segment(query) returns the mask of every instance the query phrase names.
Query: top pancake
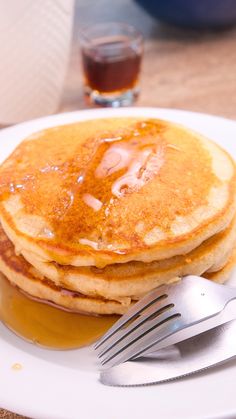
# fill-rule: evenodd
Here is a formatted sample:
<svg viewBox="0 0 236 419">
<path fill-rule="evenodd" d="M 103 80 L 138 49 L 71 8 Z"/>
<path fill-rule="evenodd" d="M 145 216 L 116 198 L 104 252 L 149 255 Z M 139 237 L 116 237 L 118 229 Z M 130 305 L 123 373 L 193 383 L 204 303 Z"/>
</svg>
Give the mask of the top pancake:
<svg viewBox="0 0 236 419">
<path fill-rule="evenodd" d="M 44 260 L 79 266 L 94 265 L 100 267 L 113 263 L 122 263 L 134 260 L 146 262 L 163 259 L 188 252 L 227 226 L 235 213 L 235 165 L 229 155 L 215 144 L 183 127 L 161 120 L 145 120 L 130 118 L 111 118 L 83 122 L 49 129 L 32 135 L 22 142 L 0 168 L 0 217 L 4 230 L 16 246 L 18 252 L 25 250 L 31 251 Z"/>
</svg>

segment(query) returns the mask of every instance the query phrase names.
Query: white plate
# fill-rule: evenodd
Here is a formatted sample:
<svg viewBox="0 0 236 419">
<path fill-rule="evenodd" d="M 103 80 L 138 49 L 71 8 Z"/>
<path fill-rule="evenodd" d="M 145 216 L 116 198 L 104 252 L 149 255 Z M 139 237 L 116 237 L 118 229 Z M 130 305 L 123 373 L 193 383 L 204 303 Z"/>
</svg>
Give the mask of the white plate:
<svg viewBox="0 0 236 419">
<path fill-rule="evenodd" d="M 51 351 L 38 348 L 21 340 L 0 325 L 0 406 L 33 418 L 46 419 L 145 419 L 166 418 L 170 419 L 217 418 L 236 418 L 235 382 L 236 378 L 236 362 L 230 362 L 227 366 L 221 367 L 181 380 L 152 386 L 129 388 L 104 387 L 99 381 L 92 352 L 90 348 L 70 351 Z M 138 115 L 146 117 L 157 117 L 181 123 L 202 133 L 220 144 L 236 158 L 236 122 L 221 118 L 189 112 L 173 110 L 146 108 L 129 108 L 114 110 L 88 110 L 52 116 L 21 124 L 1 131 L 0 136 L 1 147 L 0 152 L 0 160 L 4 159 L 26 135 L 46 127 L 64 124 L 87 119 L 114 116 L 130 116 Z M 14 371 L 11 367 L 14 363 L 20 363 L 23 367 L 20 371 Z M 236 284 L 236 273 L 232 279 Z"/>
</svg>

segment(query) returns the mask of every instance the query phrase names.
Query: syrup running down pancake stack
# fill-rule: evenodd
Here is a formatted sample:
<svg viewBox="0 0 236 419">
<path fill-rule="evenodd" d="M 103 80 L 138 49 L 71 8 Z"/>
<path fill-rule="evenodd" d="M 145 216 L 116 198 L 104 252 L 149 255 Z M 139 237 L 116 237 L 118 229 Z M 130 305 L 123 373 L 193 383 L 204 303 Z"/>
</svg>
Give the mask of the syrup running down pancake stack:
<svg viewBox="0 0 236 419">
<path fill-rule="evenodd" d="M 222 282 L 227 279 L 236 258 L 234 249 L 236 242 L 236 173 L 235 164 L 229 155 L 214 143 L 186 128 L 161 120 L 145 120 L 130 118 L 110 118 L 83 122 L 48 129 L 33 135 L 22 142 L 0 168 L 0 269 L 8 280 L 31 297 L 47 302 L 72 311 L 98 314 L 125 313 L 135 300 L 159 285 L 173 281 L 180 276 L 190 274 L 201 275 Z"/>
</svg>

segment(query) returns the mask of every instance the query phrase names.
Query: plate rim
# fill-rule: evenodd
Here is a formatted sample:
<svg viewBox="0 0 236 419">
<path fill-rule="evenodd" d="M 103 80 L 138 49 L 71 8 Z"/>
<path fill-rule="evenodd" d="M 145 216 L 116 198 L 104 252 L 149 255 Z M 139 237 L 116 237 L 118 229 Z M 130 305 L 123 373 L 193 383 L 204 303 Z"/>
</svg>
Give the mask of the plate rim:
<svg viewBox="0 0 236 419">
<path fill-rule="evenodd" d="M 91 115 L 91 118 L 95 118 L 108 117 L 127 113 L 129 117 L 131 113 L 135 116 L 135 114 L 149 113 L 164 113 L 177 114 L 181 116 L 188 116 L 189 114 L 193 117 L 208 118 L 212 120 L 222 121 L 222 123 L 233 123 L 236 131 L 236 120 L 231 119 L 220 116 L 208 114 L 201 112 L 190 111 L 182 109 L 147 107 L 127 107 L 129 108 L 110 109 L 104 108 L 96 109 L 84 109 L 71 112 L 64 112 L 23 122 L 9 127 L 3 128 L 0 131 L 0 140 L 5 134 L 7 135 L 18 130 L 28 130 L 33 125 L 43 125 L 42 129 L 46 128 L 49 123 L 49 126 L 53 126 L 53 121 L 55 121 L 54 125 L 58 125 L 57 119 L 61 118 L 63 122 L 59 125 L 76 122 L 77 116 L 82 116 L 79 120 L 83 120 L 84 115 Z M 2 408 L 24 415 L 36 418 L 38 417 L 37 408 L 35 409 L 28 406 L 25 407 L 20 403 L 14 406 L 14 402 L 12 405 L 6 401 L 6 402 Z M 235 417 L 236 411 L 236 402 L 235 405 L 235 409 L 226 412 L 226 417 Z M 40 419 L 51 419 L 49 418 L 56 419 L 53 415 L 47 413 L 47 416 L 40 414 Z M 222 418 L 222 416 L 215 415 L 214 418 Z M 68 120 L 73 119 L 75 120 L 68 123 Z M 98 116 L 105 113 L 108 115 Z M 0 393 L 0 402 L 2 397 Z M 20 136 L 19 141 L 23 138 Z M 0 342 L 2 338 L 0 334 Z M 86 117 L 85 117 L 85 119 L 91 119 Z M 35 133 L 35 130 L 31 131 Z M 5 379 L 1 377 L 3 381 Z"/>
</svg>

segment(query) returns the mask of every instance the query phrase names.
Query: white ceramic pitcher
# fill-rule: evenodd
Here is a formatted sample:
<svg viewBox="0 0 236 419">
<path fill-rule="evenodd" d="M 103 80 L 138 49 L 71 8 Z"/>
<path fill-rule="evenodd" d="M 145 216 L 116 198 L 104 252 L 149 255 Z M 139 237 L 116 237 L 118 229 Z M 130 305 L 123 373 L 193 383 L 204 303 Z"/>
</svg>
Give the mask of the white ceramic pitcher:
<svg viewBox="0 0 236 419">
<path fill-rule="evenodd" d="M 0 124 L 9 124 L 53 113 L 57 110 L 62 92 L 69 56 L 73 17 L 74 0 L 0 0 L 0 31 L 1 35 L 0 50 L 1 63 L 0 68 Z"/>
</svg>

